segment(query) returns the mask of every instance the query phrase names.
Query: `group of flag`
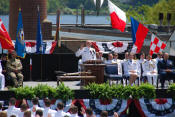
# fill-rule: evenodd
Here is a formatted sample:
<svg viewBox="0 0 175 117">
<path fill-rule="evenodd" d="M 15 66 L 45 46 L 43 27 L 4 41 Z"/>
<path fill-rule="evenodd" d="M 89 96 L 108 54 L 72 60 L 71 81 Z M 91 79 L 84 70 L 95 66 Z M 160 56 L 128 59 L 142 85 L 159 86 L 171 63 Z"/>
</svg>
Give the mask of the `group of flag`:
<svg viewBox="0 0 175 117">
<path fill-rule="evenodd" d="M 13 50 L 15 49 L 17 53 L 17 55 L 21 57 L 25 57 L 26 50 L 26 47 L 24 39 L 24 33 L 22 19 L 22 14 L 20 9 L 19 12 L 17 29 L 16 40 L 15 47 L 14 47 L 11 39 L 1 19 L 0 20 L 0 39 L 1 47 L 4 49 Z M 145 39 L 146 38 L 149 31 L 149 29 L 139 22 L 132 17 L 130 17 L 131 21 L 132 38 L 133 42 L 133 47 L 131 51 L 132 52 L 136 53 L 140 53 L 142 47 Z M 111 20 L 112 28 L 120 30 L 122 32 L 124 32 L 126 26 L 126 22 L 127 18 L 126 17 L 126 13 L 114 4 L 109 0 L 108 0 L 108 4 Z M 152 34 L 151 38 L 150 51 L 149 53 L 152 55 L 153 53 L 157 53 L 165 49 L 166 45 L 166 43 L 165 43 L 159 39 L 156 35 Z M 38 10 L 38 18 L 36 43 L 36 53 L 42 53 L 43 51 L 43 45 L 41 29 L 40 20 L 40 16 L 39 7 Z M 101 4 L 100 7 L 102 4 L 101 2 Z"/>
<path fill-rule="evenodd" d="M 130 17 L 131 21 L 132 38 L 133 42 L 133 47 L 131 51 L 131 52 L 136 53 L 140 53 L 142 47 L 145 39 L 146 38 L 149 31 L 149 29 L 139 22 L 132 17 Z M 126 13 L 118 7 L 115 5 L 109 0 L 108 0 L 108 4 L 111 20 L 112 28 L 120 30 L 122 32 L 124 32 L 126 25 Z M 156 53 L 160 52 L 165 49 L 166 46 L 167 45 L 152 33 L 151 39 L 150 50 L 150 55 L 154 54 L 152 53 Z"/>
<path fill-rule="evenodd" d="M 17 56 L 22 57 L 20 58 L 24 58 L 26 54 L 26 46 L 24 38 L 24 34 L 23 25 L 21 9 L 19 9 L 18 22 L 17 28 L 16 39 L 15 48 L 14 45 L 4 25 L 2 22 L 1 18 L 0 21 L 0 41 L 2 49 L 6 49 L 10 51 L 15 50 L 17 54 Z M 37 30 L 36 45 L 36 53 L 42 53 L 43 51 L 43 45 L 41 29 L 40 19 L 40 15 L 39 8 L 38 9 Z"/>
</svg>

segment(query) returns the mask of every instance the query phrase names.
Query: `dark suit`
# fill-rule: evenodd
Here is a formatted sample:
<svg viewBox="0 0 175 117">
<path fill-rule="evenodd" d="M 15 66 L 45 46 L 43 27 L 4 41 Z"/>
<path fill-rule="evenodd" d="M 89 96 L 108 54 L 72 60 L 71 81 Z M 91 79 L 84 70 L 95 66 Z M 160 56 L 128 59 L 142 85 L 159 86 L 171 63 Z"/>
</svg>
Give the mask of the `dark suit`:
<svg viewBox="0 0 175 117">
<path fill-rule="evenodd" d="M 175 80 L 175 71 L 173 62 L 170 60 L 164 61 L 166 60 L 160 60 L 158 63 L 158 71 L 160 79 L 161 85 L 161 87 L 164 87 L 164 84 L 165 80 L 171 79 Z M 174 71 L 171 72 L 167 72 L 164 70 L 169 69 Z"/>
</svg>

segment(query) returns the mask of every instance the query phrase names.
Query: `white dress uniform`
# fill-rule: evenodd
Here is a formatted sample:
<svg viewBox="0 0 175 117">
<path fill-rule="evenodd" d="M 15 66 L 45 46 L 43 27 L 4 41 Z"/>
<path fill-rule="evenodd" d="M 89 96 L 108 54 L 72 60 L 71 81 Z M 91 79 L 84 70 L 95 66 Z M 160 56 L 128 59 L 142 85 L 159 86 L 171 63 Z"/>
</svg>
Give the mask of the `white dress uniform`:
<svg viewBox="0 0 175 117">
<path fill-rule="evenodd" d="M 77 57 L 82 56 L 82 62 L 84 62 L 90 60 L 96 60 L 96 53 L 95 49 L 86 47 L 82 48 L 84 49 L 80 49 L 75 53 Z"/>
<path fill-rule="evenodd" d="M 46 107 L 45 109 L 44 107 L 43 116 L 44 117 L 48 117 L 48 114 L 51 114 L 51 117 L 55 117 L 55 113 L 58 112 L 49 108 L 51 107 Z"/>
<path fill-rule="evenodd" d="M 103 63 L 108 64 L 112 64 L 116 63 L 112 60 L 105 60 L 105 62 Z"/>
<path fill-rule="evenodd" d="M 157 65 L 156 61 L 152 60 L 147 61 L 149 60 L 146 61 L 142 64 L 143 68 L 143 76 L 147 76 L 148 81 L 151 85 L 152 83 L 152 77 L 153 79 L 153 85 L 156 86 L 157 78 L 157 74 L 158 76 L 157 71 Z M 151 73 L 153 71 L 156 73 Z"/>
<path fill-rule="evenodd" d="M 45 109 L 43 108 L 42 108 L 37 105 L 33 105 L 32 109 L 31 107 L 30 109 L 32 117 L 35 117 L 35 113 L 37 112 L 33 112 L 34 107 L 37 111 L 39 109 L 43 111 Z"/>
<path fill-rule="evenodd" d="M 5 78 L 3 74 L 2 73 L 2 66 L 0 61 L 0 89 L 3 90 L 5 86 Z"/>
<path fill-rule="evenodd" d="M 124 75 L 127 76 L 131 76 L 129 75 L 134 73 L 130 72 L 131 71 L 135 71 L 135 73 L 139 78 L 140 74 L 140 69 L 137 61 L 135 60 L 127 60 L 129 61 L 125 61 L 124 64 Z"/>
<path fill-rule="evenodd" d="M 9 106 L 9 108 L 5 110 L 7 113 L 7 117 L 11 117 L 9 116 L 14 115 L 17 117 L 19 117 L 20 111 L 21 113 L 20 108 L 16 108 L 15 106 Z"/>
<path fill-rule="evenodd" d="M 72 114 L 68 117 L 79 117 L 78 114 Z"/>
<path fill-rule="evenodd" d="M 164 59 L 162 58 L 158 58 L 158 57 L 153 60 L 157 62 L 156 63 L 157 65 L 159 61 Z"/>
<path fill-rule="evenodd" d="M 58 110 L 55 115 L 55 117 L 59 117 L 70 116 L 70 114 L 65 112 L 62 110 Z"/>
</svg>

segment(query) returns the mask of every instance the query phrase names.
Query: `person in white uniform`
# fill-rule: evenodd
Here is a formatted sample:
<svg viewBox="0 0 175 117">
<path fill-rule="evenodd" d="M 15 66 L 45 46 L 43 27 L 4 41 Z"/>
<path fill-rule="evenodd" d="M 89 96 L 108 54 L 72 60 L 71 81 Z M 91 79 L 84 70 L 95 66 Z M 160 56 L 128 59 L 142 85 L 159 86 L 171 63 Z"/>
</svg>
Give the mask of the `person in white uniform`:
<svg viewBox="0 0 175 117">
<path fill-rule="evenodd" d="M 60 101 L 57 105 L 57 111 L 55 115 L 55 117 L 61 117 L 70 116 L 70 114 L 63 111 L 64 108 L 64 104 L 61 102 Z"/>
<path fill-rule="evenodd" d="M 125 61 L 124 66 L 124 75 L 127 77 L 129 77 L 129 83 L 131 86 L 136 79 L 137 78 L 140 76 L 140 69 L 137 61 L 135 60 L 134 59 L 134 55 L 135 54 L 131 53 L 129 55 L 129 60 L 127 61 Z"/>
<path fill-rule="evenodd" d="M 56 111 L 51 109 L 50 108 L 51 103 L 49 99 L 45 99 L 44 104 L 45 102 L 45 107 L 43 111 L 43 117 L 49 117 L 47 116 L 55 117 L 55 115 Z"/>
<path fill-rule="evenodd" d="M 106 62 L 103 63 L 108 64 L 114 64 L 116 62 L 113 60 L 113 56 L 110 52 L 108 55 L 108 59 L 104 61 Z"/>
<path fill-rule="evenodd" d="M 152 84 L 152 77 L 153 79 L 153 85 L 156 86 L 157 80 L 157 74 L 158 76 L 157 71 L 158 73 L 157 68 L 157 64 L 155 60 L 153 60 L 151 55 L 147 55 L 147 60 L 142 64 L 143 68 L 143 76 L 146 76 L 148 80 L 149 83 Z"/>
<path fill-rule="evenodd" d="M 36 97 L 32 99 L 32 103 L 33 105 L 30 109 L 32 116 L 33 117 L 35 117 L 36 111 L 39 109 L 43 111 L 44 109 L 38 106 L 39 102 L 38 100 L 40 100 Z"/>
<path fill-rule="evenodd" d="M 96 60 L 96 53 L 95 49 L 90 46 L 92 45 L 90 41 L 86 41 L 86 47 L 84 47 L 84 44 L 82 44 L 79 50 L 75 53 L 76 57 L 78 57 L 82 56 L 82 62 L 85 62 L 89 60 Z"/>
<path fill-rule="evenodd" d="M 118 60 L 118 53 L 114 53 L 113 56 L 113 61 L 117 63 L 121 63 L 122 62 L 119 58 Z"/>
<path fill-rule="evenodd" d="M 19 113 L 18 117 L 24 117 L 24 112 L 28 110 L 27 104 L 21 104 L 20 109 L 21 112 Z"/>
<path fill-rule="evenodd" d="M 159 61 L 162 60 L 163 60 L 163 54 L 164 53 L 160 52 L 158 53 L 157 54 L 157 58 L 155 58 L 156 63 L 157 65 Z"/>
<path fill-rule="evenodd" d="M 79 117 L 78 114 L 78 107 L 73 105 L 73 106 L 70 107 L 70 114 L 72 114 L 68 117 Z"/>
<path fill-rule="evenodd" d="M 17 117 L 18 117 L 18 116 L 20 113 L 20 109 L 15 107 L 16 101 L 16 99 L 14 98 L 10 98 L 9 102 L 9 106 L 8 109 L 4 110 L 7 112 L 7 116 L 10 117 L 11 115 L 15 115 Z"/>
<path fill-rule="evenodd" d="M 2 73 L 3 68 L 2 70 L 1 60 L 0 62 L 0 89 L 3 90 L 5 86 L 5 78 L 3 74 Z"/>
</svg>

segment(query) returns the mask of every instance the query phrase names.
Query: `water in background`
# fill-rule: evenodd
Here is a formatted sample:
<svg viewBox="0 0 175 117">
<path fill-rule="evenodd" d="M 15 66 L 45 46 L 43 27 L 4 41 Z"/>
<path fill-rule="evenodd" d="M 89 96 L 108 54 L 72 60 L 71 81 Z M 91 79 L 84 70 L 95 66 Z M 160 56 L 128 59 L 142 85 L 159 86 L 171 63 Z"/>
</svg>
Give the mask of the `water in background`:
<svg viewBox="0 0 175 117">
<path fill-rule="evenodd" d="M 110 20 L 109 16 L 85 16 L 85 24 L 110 24 Z M 76 16 L 72 15 L 62 15 L 60 19 L 61 19 L 60 22 L 62 24 L 76 24 Z M 0 17 L 2 20 L 7 30 L 9 31 L 9 16 L 7 15 L 0 15 Z M 56 24 L 56 15 L 48 15 L 47 19 L 53 23 L 51 24 Z M 81 18 L 79 15 L 78 20 L 78 24 L 82 23 L 81 22 Z"/>
</svg>

